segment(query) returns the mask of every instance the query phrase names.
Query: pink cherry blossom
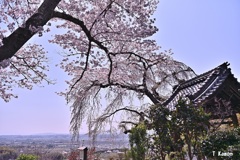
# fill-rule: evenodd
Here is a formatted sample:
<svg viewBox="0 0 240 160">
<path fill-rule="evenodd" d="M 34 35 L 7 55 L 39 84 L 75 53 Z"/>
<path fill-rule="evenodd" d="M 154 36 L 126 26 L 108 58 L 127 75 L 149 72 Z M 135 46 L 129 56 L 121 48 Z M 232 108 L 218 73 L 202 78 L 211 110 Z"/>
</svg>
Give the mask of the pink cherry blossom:
<svg viewBox="0 0 240 160">
<path fill-rule="evenodd" d="M 60 93 L 71 105 L 72 114 L 71 129 L 75 134 L 78 133 L 81 124 L 84 119 L 89 123 L 89 131 L 96 132 L 103 129 L 103 125 L 112 114 L 115 111 L 125 107 L 137 110 L 144 110 L 148 105 L 134 105 L 137 100 L 142 101 L 148 99 L 150 104 L 163 102 L 173 89 L 171 88 L 181 80 L 191 78 L 193 74 L 189 67 L 180 62 L 175 61 L 171 57 L 171 51 L 162 52 L 156 42 L 151 38 L 158 30 L 154 23 L 155 19 L 151 18 L 158 4 L 158 0 L 81 0 L 24 0 L 20 1 L 12 0 L 2 0 L 0 7 L 0 23 L 6 28 L 0 28 L 0 33 L 5 37 L 5 40 L 0 48 L 0 58 L 2 67 L 0 70 L 0 96 L 6 101 L 15 96 L 12 92 L 12 88 L 15 86 L 31 89 L 33 85 L 45 81 L 52 83 L 47 77 L 47 55 L 43 47 L 33 44 L 23 45 L 33 36 L 40 31 L 40 36 L 46 32 L 52 32 L 49 27 L 55 25 L 57 32 L 49 42 L 59 45 L 64 51 L 63 59 L 58 65 L 73 78 L 67 82 L 69 89 Z M 7 58 L 11 58 L 9 66 L 5 64 Z M 130 116 L 129 119 L 134 120 L 134 116 Z M 101 119 L 104 115 L 108 118 Z"/>
</svg>

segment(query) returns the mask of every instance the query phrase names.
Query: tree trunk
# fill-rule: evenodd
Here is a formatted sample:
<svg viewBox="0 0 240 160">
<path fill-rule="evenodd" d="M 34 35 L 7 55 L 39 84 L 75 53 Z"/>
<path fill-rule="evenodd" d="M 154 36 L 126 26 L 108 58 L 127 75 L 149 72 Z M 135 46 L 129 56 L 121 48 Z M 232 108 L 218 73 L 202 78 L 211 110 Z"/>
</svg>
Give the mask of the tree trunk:
<svg viewBox="0 0 240 160">
<path fill-rule="evenodd" d="M 187 140 L 188 150 L 188 155 L 190 160 L 194 159 L 193 158 L 191 146 L 191 144 L 190 140 Z"/>
<path fill-rule="evenodd" d="M 0 48 L 0 61 L 10 58 L 35 34 L 29 29 L 29 25 L 25 26 L 26 27 L 21 27 L 17 28 L 14 32 L 3 40 L 3 44 Z M 37 13 L 41 15 L 41 18 L 37 19 L 38 20 L 31 23 L 30 21 L 30 24 L 44 27 L 43 26 L 52 18 L 52 14 L 54 10 L 61 0 L 44 0 L 44 1 L 41 5 L 36 12 L 35 14 L 33 14 L 27 21 L 34 18 L 36 15 L 36 14 Z"/>
</svg>

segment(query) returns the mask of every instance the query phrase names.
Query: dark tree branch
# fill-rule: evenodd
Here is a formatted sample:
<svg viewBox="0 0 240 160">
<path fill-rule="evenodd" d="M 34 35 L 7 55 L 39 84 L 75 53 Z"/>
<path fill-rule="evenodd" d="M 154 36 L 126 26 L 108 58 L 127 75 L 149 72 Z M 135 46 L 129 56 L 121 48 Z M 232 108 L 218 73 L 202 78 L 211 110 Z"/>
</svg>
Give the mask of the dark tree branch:
<svg viewBox="0 0 240 160">
<path fill-rule="evenodd" d="M 103 15 L 105 16 L 107 12 L 111 7 L 113 2 L 114 1 L 110 0 L 110 2 L 106 7 L 98 16 L 94 21 L 92 24 L 91 29 L 90 27 L 90 32 L 92 30 L 97 21 L 97 19 Z"/>
<path fill-rule="evenodd" d="M 123 108 L 122 108 L 115 110 L 116 111 L 110 113 L 106 113 L 97 118 L 94 122 L 95 124 L 96 122 L 96 127 L 99 127 L 99 124 L 101 124 L 109 118 L 115 114 L 120 111 L 125 111 L 132 112 L 140 116 L 139 121 L 140 122 L 144 120 L 144 117 L 148 117 L 149 119 L 148 115 L 147 115 L 143 112 L 139 112 L 133 109 L 132 109 L 125 107 Z M 126 129 L 126 125 L 124 124 L 130 123 L 134 125 L 138 125 L 138 123 L 136 123 L 129 121 L 121 121 L 121 124 L 118 126 L 124 128 L 124 133 L 127 134 L 129 132 L 131 132 L 131 130 Z M 97 128 L 93 129 L 96 130 L 96 129 Z"/>
<path fill-rule="evenodd" d="M 129 121 L 129 122 L 126 121 L 122 122 L 124 121 L 122 121 L 120 125 L 118 126 L 124 130 L 123 132 L 124 134 L 131 133 L 131 129 L 128 129 L 126 125 L 126 124 L 127 123 L 128 123 L 132 124 L 136 126 L 138 125 L 134 123 Z M 125 124 L 124 122 L 127 122 Z"/>
<path fill-rule="evenodd" d="M 28 79 L 28 77 L 19 70 L 14 64 L 15 63 L 10 62 L 10 63 L 13 67 L 14 68 L 16 69 L 18 73 L 19 73 L 26 79 Z"/>
<path fill-rule="evenodd" d="M 181 80 L 177 77 L 178 74 L 190 71 L 187 67 L 187 69 L 176 71 L 178 72 L 169 73 L 171 74 L 166 74 L 161 81 L 158 82 L 151 88 L 152 92 L 153 95 L 162 102 L 166 100 L 166 99 L 160 97 L 158 93 L 157 92 L 157 88 L 162 85 L 163 85 L 163 83 L 167 81 L 167 78 L 172 77 L 176 78 L 174 79 L 178 81 L 179 84 Z"/>
<path fill-rule="evenodd" d="M 80 20 L 65 13 L 57 12 L 56 11 L 53 13 L 53 17 L 55 17 L 63 19 L 71 22 L 77 25 L 79 25 L 87 37 L 89 41 L 89 42 L 93 42 L 94 43 L 107 54 L 110 64 L 110 70 L 108 76 L 108 81 L 110 84 L 110 79 L 112 71 L 112 60 L 107 47 L 106 47 L 102 44 L 103 43 L 97 40 L 91 35 L 91 31 L 87 28 L 83 21 Z M 83 76 L 83 73 L 78 80 L 73 84 L 70 90 L 70 93 L 71 91 L 78 82 L 82 79 Z M 86 71 L 82 72 L 84 73 Z"/>
<path fill-rule="evenodd" d="M 88 37 L 89 41 L 91 41 L 98 45 L 100 49 L 104 50 L 107 54 L 108 52 L 107 46 L 106 48 L 102 43 L 95 39 L 93 37 L 90 32 L 90 31 L 86 26 L 83 21 L 80 20 L 72 16 L 62 12 L 57 12 L 56 10 L 53 14 L 53 17 L 58 18 L 60 18 L 68 21 L 80 26 L 87 37 Z"/>
<path fill-rule="evenodd" d="M 131 121 L 122 121 L 119 123 L 126 124 L 131 124 L 136 126 L 137 125 L 139 124 Z"/>
<path fill-rule="evenodd" d="M 143 86 L 141 85 L 129 85 L 117 83 L 110 82 L 112 83 L 104 84 L 95 84 L 98 85 L 102 88 L 106 88 L 112 86 L 119 86 L 119 87 L 134 91 L 140 93 L 142 93 L 149 97 L 154 104 L 158 104 L 159 102 L 159 100 L 154 97 L 152 93 L 151 95 L 151 92 L 147 90 L 143 89 L 145 88 L 138 88 Z"/>
<path fill-rule="evenodd" d="M 67 99 L 68 101 L 68 97 L 70 93 L 72 90 L 73 88 L 74 90 L 75 85 L 81 80 L 84 75 L 84 74 L 86 71 L 88 67 L 89 55 L 90 55 L 91 47 L 91 41 L 89 41 L 88 49 L 86 58 L 85 63 L 84 69 L 83 70 L 80 76 L 74 83 L 71 87 L 70 90 L 67 95 Z"/>
<path fill-rule="evenodd" d="M 115 83 L 111 82 L 112 66 L 113 65 L 112 62 L 111 55 L 114 56 L 115 56 L 118 54 L 129 54 L 129 59 L 132 55 L 133 56 L 137 57 L 144 67 L 145 69 L 149 68 L 147 66 L 147 62 L 148 60 L 141 56 L 135 53 L 131 52 L 127 52 L 113 53 L 108 51 L 107 47 L 106 47 L 99 41 L 94 38 L 91 34 L 89 30 L 84 23 L 84 22 L 72 16 L 65 13 L 57 12 L 56 11 L 53 13 L 53 17 L 60 18 L 71 22 L 77 25 L 79 25 L 84 32 L 88 39 L 90 41 L 94 43 L 107 54 L 110 64 L 110 70 L 108 74 L 108 84 L 101 84 L 100 87 L 104 88 L 112 86 L 120 86 L 120 87 L 136 91 L 137 92 L 144 93 L 156 104 L 160 102 L 153 96 L 153 94 L 145 88 L 146 89 L 140 89 L 132 86 L 128 86 L 117 83 Z M 80 76 L 80 77 L 72 86 L 70 90 L 71 91 L 74 87 L 81 79 L 84 76 Z M 144 86 L 146 86 L 145 84 Z"/>
<path fill-rule="evenodd" d="M 19 49 L 34 35 L 37 33 L 33 33 L 29 28 L 30 27 L 19 27 L 9 36 L 5 38 L 4 43 L 0 48 L 0 61 L 10 58 L 15 54 L 16 54 Z M 35 26 L 39 26 L 43 27 L 52 17 L 52 14 L 54 10 L 61 0 L 44 0 L 44 1 L 41 5 L 36 13 L 32 15 L 29 19 L 33 18 L 37 12 L 39 15 L 40 13 L 42 18 L 39 19 L 39 21 L 35 21 L 35 22 L 31 24 Z"/>
<path fill-rule="evenodd" d="M 111 113 L 103 114 L 100 118 L 99 116 L 98 120 L 101 119 L 106 119 L 112 116 L 118 112 L 121 111 L 127 111 L 132 112 L 137 114 L 141 117 L 147 116 L 146 117 L 148 116 L 142 112 L 139 112 L 135 110 L 127 108 L 128 107 L 126 107 L 118 109 Z"/>
</svg>

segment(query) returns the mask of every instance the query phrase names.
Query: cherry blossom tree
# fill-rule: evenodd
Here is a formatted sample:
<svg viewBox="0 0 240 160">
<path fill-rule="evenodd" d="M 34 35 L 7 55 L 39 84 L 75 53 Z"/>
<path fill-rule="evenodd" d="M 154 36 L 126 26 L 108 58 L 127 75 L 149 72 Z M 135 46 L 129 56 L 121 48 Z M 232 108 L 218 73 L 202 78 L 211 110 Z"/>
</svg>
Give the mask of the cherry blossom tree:
<svg viewBox="0 0 240 160">
<path fill-rule="evenodd" d="M 0 22 L 7 27 L 0 28 L 1 41 L 0 54 L 1 68 L 0 72 L 1 78 L 1 97 L 5 100 L 9 100 L 14 94 L 6 92 L 12 89 L 12 84 L 31 89 L 32 85 L 40 82 L 44 80 L 51 83 L 47 78 L 46 71 L 48 70 L 47 63 L 47 55 L 44 51 L 44 47 L 37 44 L 26 43 L 35 35 L 41 36 L 46 32 L 52 32 L 50 25 L 54 23 L 57 29 L 62 29 L 63 32 L 59 34 L 54 34 L 54 38 L 49 39 L 49 43 L 56 43 L 64 49 L 63 59 L 58 65 L 73 78 L 67 82 L 69 86 L 68 90 L 59 94 L 65 96 L 71 106 L 72 114 L 71 129 L 76 136 L 81 124 L 85 118 L 88 123 L 90 133 L 96 133 L 104 128 L 106 122 L 113 122 L 116 113 L 127 113 L 129 122 L 136 122 L 136 116 L 144 117 L 144 111 L 149 105 L 142 105 L 147 101 L 152 104 L 163 103 L 172 90 L 172 87 L 181 81 L 192 77 L 194 72 L 186 65 L 171 58 L 172 50 L 164 51 L 150 37 L 158 31 L 154 23 L 155 19 L 152 16 L 158 4 L 158 0 L 56 0 L 1 0 Z M 143 104 L 138 103 L 137 100 L 143 101 Z"/>
</svg>

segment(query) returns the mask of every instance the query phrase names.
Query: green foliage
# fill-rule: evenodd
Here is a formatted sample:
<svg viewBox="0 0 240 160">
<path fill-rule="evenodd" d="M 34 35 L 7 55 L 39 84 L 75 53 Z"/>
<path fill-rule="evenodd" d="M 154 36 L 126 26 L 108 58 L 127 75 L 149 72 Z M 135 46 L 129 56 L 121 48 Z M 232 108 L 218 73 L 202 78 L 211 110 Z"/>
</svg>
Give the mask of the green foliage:
<svg viewBox="0 0 240 160">
<path fill-rule="evenodd" d="M 126 152 L 125 150 L 125 154 L 124 159 L 126 160 L 130 160 L 132 156 L 131 155 L 131 150 L 127 150 Z"/>
<path fill-rule="evenodd" d="M 0 147 L 0 160 L 17 159 L 15 158 L 17 158 L 17 154 L 15 150 L 5 147 Z"/>
<path fill-rule="evenodd" d="M 240 158 L 240 127 L 230 131 L 217 131 L 211 134 L 204 140 L 202 144 L 202 148 L 206 156 L 210 158 L 215 158 L 220 160 L 231 159 L 239 160 Z M 218 151 L 225 153 L 233 153 L 233 156 L 228 157 L 224 157 L 218 156 Z M 213 154 L 214 150 L 217 153 Z"/>
<path fill-rule="evenodd" d="M 39 158 L 35 155 L 29 154 L 22 154 L 15 160 L 36 160 Z"/>
<path fill-rule="evenodd" d="M 187 152 L 190 160 L 191 159 L 193 158 L 193 153 L 197 153 L 198 156 L 201 156 L 201 151 L 200 146 L 201 148 L 201 143 L 207 134 L 210 116 L 210 114 L 206 114 L 203 109 L 202 107 L 194 105 L 190 103 L 188 103 L 184 100 L 180 99 L 176 108 L 177 109 L 172 112 L 172 121 L 176 126 L 181 135 L 180 138 L 187 146 Z"/>
<path fill-rule="evenodd" d="M 173 157 L 179 159 L 183 159 L 186 151 L 188 153 L 189 159 L 193 159 L 193 153 L 195 153 L 200 157 L 202 156 L 200 146 L 201 148 L 201 141 L 203 140 L 207 133 L 210 115 L 205 113 L 202 107 L 196 106 L 190 103 L 188 103 L 184 100 L 180 99 L 175 109 L 171 110 L 161 105 L 157 105 L 152 107 L 149 114 L 151 118 L 152 124 L 151 128 L 156 132 L 152 136 L 153 143 L 151 145 L 152 152 L 156 151 L 155 158 L 160 159 L 164 159 L 167 155 L 171 158 L 170 153 L 172 153 Z M 188 147 L 184 150 L 184 145 Z"/>
<path fill-rule="evenodd" d="M 151 152 L 155 153 L 151 155 L 153 157 L 151 158 L 164 159 L 166 155 L 170 153 L 172 151 L 172 147 L 175 145 L 174 142 L 172 134 L 172 131 L 175 129 L 171 120 L 171 111 L 167 108 L 161 105 L 156 105 L 151 107 L 149 115 L 151 117 L 152 125 L 151 123 L 150 129 L 153 129 L 155 132 L 151 137 L 152 140 L 150 144 Z"/>
<path fill-rule="evenodd" d="M 145 158 L 146 149 L 147 143 L 147 136 L 146 127 L 142 122 L 135 127 L 131 129 L 131 133 L 129 135 L 129 140 L 131 148 L 131 153 L 133 160 L 144 160 Z"/>
</svg>

